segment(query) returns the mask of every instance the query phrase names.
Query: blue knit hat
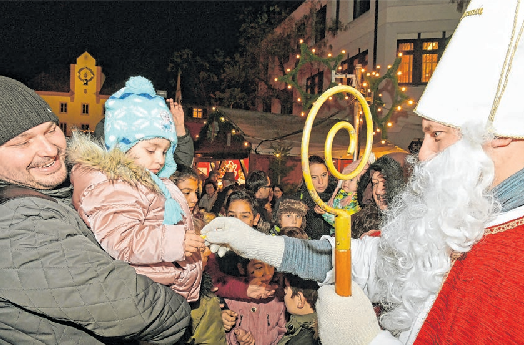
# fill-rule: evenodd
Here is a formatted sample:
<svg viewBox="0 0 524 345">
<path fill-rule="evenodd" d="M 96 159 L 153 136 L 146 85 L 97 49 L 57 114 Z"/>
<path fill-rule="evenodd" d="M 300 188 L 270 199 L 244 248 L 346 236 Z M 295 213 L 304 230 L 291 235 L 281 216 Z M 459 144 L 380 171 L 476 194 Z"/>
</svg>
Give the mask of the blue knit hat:
<svg viewBox="0 0 524 345">
<path fill-rule="evenodd" d="M 106 111 L 104 129 L 106 149 L 110 150 L 116 147 L 125 153 L 127 152 L 140 141 L 156 138 L 164 138 L 170 141 L 171 145 L 166 153 L 164 165 L 157 175 L 151 173 L 151 176 L 166 198 L 166 204 L 164 224 L 175 224 L 182 219 L 183 212 L 177 202 L 172 199 L 170 194 L 166 187 L 159 177 L 167 178 L 175 172 L 177 165 L 174 160 L 174 152 L 177 145 L 177 136 L 173 119 L 164 99 L 157 95 L 151 82 L 143 76 L 130 77 L 125 86 L 110 97 L 105 104 Z"/>
</svg>

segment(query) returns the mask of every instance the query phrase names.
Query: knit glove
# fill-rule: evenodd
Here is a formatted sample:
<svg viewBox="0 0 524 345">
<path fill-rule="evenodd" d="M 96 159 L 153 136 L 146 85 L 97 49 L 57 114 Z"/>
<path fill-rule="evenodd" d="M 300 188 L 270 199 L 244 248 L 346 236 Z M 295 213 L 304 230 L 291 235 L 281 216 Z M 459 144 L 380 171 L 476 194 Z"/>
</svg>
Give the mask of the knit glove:
<svg viewBox="0 0 524 345">
<path fill-rule="evenodd" d="M 219 256 L 223 256 L 228 249 L 231 249 L 238 254 L 243 257 L 251 259 L 257 259 L 266 263 L 278 269 L 281 264 L 285 246 L 284 237 L 266 235 L 261 233 L 247 225 L 239 219 L 230 217 L 217 217 L 209 223 L 201 230 L 201 234 L 205 236 L 206 242 L 210 244 L 210 250 L 217 252 Z M 220 247 L 215 246 L 220 244 Z"/>
<path fill-rule="evenodd" d="M 352 287 L 352 297 L 342 297 L 336 294 L 334 285 L 325 285 L 319 288 L 318 293 L 318 300 L 316 306 L 318 321 L 320 339 L 323 344 L 336 345 L 340 344 L 349 345 L 367 345 L 381 332 L 375 312 L 370 301 L 358 284 L 353 282 Z"/>
</svg>

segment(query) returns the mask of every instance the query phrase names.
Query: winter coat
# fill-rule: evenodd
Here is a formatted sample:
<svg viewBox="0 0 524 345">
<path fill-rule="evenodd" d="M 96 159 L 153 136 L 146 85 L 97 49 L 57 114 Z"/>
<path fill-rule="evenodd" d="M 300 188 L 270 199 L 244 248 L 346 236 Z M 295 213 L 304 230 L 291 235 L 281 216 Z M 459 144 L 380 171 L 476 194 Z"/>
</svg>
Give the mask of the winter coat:
<svg viewBox="0 0 524 345">
<path fill-rule="evenodd" d="M 211 279 L 208 274 L 204 274 L 200 294 L 200 300 L 190 303 L 191 309 L 191 326 L 187 329 L 184 343 L 194 345 L 200 344 L 213 345 L 225 345 L 227 344 L 223 321 L 221 313 L 220 300 L 211 290 L 213 287 Z"/>
<path fill-rule="evenodd" d="M 290 320 L 286 324 L 287 331 L 277 344 L 279 345 L 321 345 L 315 328 L 317 327 L 317 316 L 316 312 L 308 315 L 290 315 Z"/>
<path fill-rule="evenodd" d="M 191 259 L 185 260 L 184 253 L 184 239 L 186 231 L 194 231 L 190 212 L 183 194 L 169 179 L 163 179 L 174 200 L 180 204 L 185 214 L 184 220 L 175 225 L 163 225 L 165 198 L 153 181 L 146 169 L 135 164 L 134 161 L 118 150 L 107 151 L 84 136 L 74 136 L 70 144 L 68 159 L 74 166 L 71 172 L 71 181 L 74 186 L 73 203 L 82 218 L 94 233 L 96 238 L 103 248 L 114 258 L 130 263 L 138 273 L 146 275 L 157 282 L 170 287 L 190 301 L 197 301 L 202 273 L 202 265 L 200 260 Z"/>
<path fill-rule="evenodd" d="M 136 340 L 143 340 L 158 344 L 172 344 L 178 340 L 189 323 L 189 306 L 181 296 L 143 276 L 138 274 L 126 263 L 113 259 L 101 249 L 94 236 L 70 205 L 71 185 L 55 189 L 38 191 L 46 195 L 11 198 L 0 198 L 0 327 L 0 343 L 19 344 L 104 344 Z M 23 188 L 34 194 L 35 190 Z M 0 186 L 8 185 L 0 180 Z"/>
<path fill-rule="evenodd" d="M 235 326 L 226 334 L 228 343 L 236 345 L 239 344 L 234 333 L 235 328 L 239 328 L 251 332 L 255 340 L 255 345 L 276 345 L 281 338 L 286 333 L 285 306 L 283 302 L 279 301 L 277 297 L 272 298 L 257 300 L 253 302 L 249 301 L 239 300 L 225 299 L 228 308 L 238 314 Z"/>
<path fill-rule="evenodd" d="M 320 239 L 321 236 L 330 234 L 332 227 L 329 223 L 324 220 L 321 214 L 316 213 L 314 209 L 316 205 L 309 192 L 305 183 L 303 183 L 298 193 L 298 198 L 308 206 L 308 211 L 306 215 L 306 226 L 305 231 L 310 239 Z M 338 180 L 330 174 L 329 177 L 328 186 L 324 192 L 318 194 L 322 201 L 326 203 L 329 201 L 333 193 L 337 187 Z"/>
</svg>

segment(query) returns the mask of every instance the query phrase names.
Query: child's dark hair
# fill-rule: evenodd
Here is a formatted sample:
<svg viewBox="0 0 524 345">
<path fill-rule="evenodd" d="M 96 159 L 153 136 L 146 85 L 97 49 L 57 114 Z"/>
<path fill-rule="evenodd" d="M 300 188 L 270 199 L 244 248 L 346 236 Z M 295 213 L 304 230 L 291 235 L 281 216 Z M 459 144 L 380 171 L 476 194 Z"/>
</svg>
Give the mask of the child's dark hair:
<svg viewBox="0 0 524 345">
<path fill-rule="evenodd" d="M 199 177 L 197 173 L 193 168 L 183 165 L 178 164 L 176 171 L 170 176 L 170 180 L 174 182 L 177 185 L 181 182 L 188 179 L 195 179 L 197 182 L 199 179 Z"/>
<path fill-rule="evenodd" d="M 318 291 L 319 287 L 317 282 L 310 280 L 303 279 L 295 275 L 288 273 L 286 273 L 284 277 L 287 282 L 288 282 L 291 289 L 292 293 L 291 297 L 297 296 L 300 291 L 306 300 L 315 311 L 315 305 L 317 301 L 318 297 Z"/>
<path fill-rule="evenodd" d="M 226 211 L 229 209 L 230 205 L 233 201 L 243 200 L 247 202 L 249 205 L 254 216 L 255 216 L 259 213 L 258 212 L 256 208 L 256 200 L 253 194 L 246 190 L 237 190 L 233 192 L 232 192 L 228 198 L 226 203 L 225 206 Z"/>
<path fill-rule="evenodd" d="M 246 189 L 250 191 L 254 194 L 261 188 L 267 186 L 268 180 L 268 176 L 265 172 L 260 170 L 255 170 L 257 171 L 253 171 L 247 176 L 245 185 Z"/>
</svg>

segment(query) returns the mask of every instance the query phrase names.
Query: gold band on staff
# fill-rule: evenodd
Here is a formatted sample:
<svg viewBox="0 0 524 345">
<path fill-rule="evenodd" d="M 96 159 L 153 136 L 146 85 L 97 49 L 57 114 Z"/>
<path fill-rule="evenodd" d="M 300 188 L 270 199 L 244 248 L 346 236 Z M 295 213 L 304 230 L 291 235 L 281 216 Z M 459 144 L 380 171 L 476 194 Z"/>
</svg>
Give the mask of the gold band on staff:
<svg viewBox="0 0 524 345">
<path fill-rule="evenodd" d="M 356 150 L 358 143 L 355 130 L 352 124 L 346 121 L 341 121 L 335 124 L 328 133 L 325 145 L 325 159 L 328 170 L 338 179 L 347 180 L 354 178 L 362 171 L 368 160 L 372 150 L 373 134 L 373 124 L 370 109 L 365 99 L 358 90 L 350 86 L 340 85 L 327 90 L 317 99 L 309 113 L 304 128 L 301 149 L 301 161 L 304 180 L 312 199 L 325 211 L 335 215 L 335 291 L 338 295 L 346 297 L 351 295 L 351 214 L 356 213 L 330 207 L 320 199 L 313 185 L 309 167 L 309 156 L 308 149 L 311 130 L 316 116 L 323 103 L 331 96 L 338 93 L 351 93 L 361 105 L 366 122 L 366 144 L 364 152 L 356 169 L 346 175 L 339 172 L 333 164 L 332 153 L 332 143 L 337 132 L 341 129 L 346 129 L 350 137 L 350 142 L 348 148 L 348 155 L 352 155 Z"/>
</svg>

